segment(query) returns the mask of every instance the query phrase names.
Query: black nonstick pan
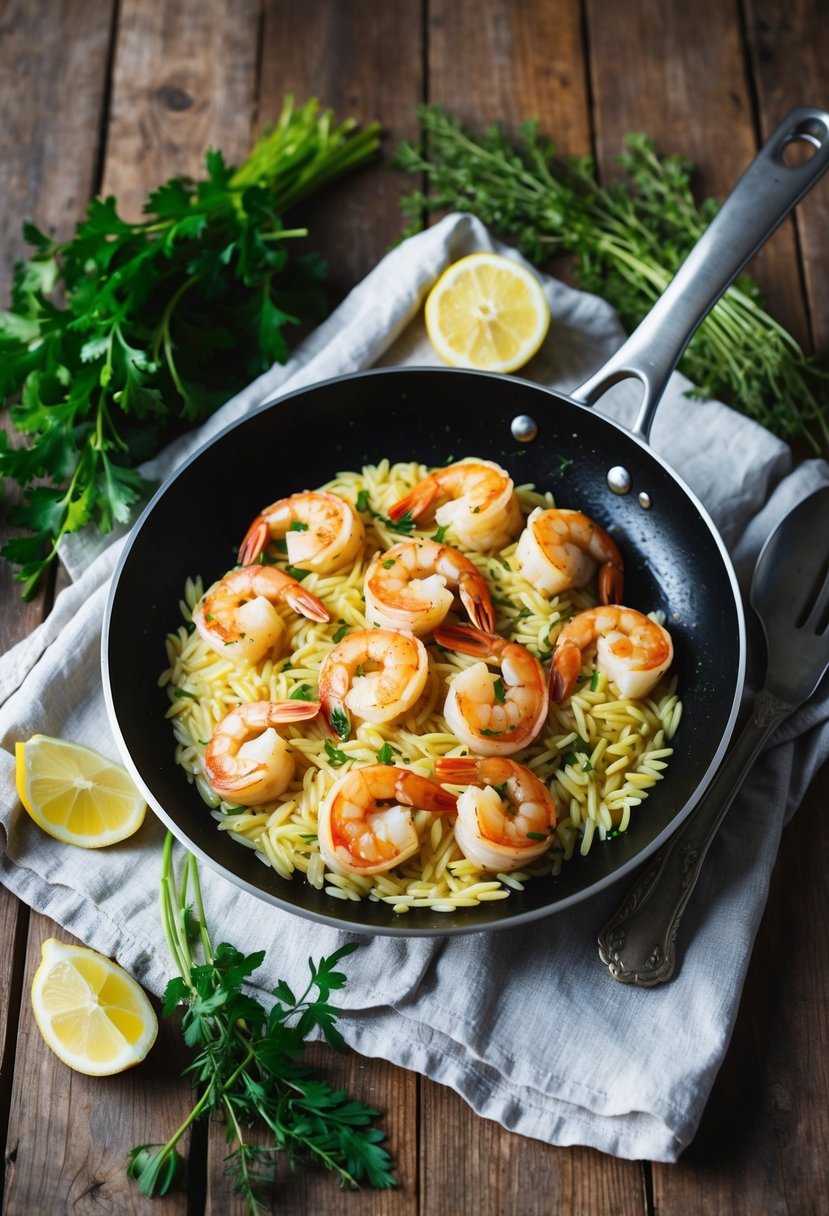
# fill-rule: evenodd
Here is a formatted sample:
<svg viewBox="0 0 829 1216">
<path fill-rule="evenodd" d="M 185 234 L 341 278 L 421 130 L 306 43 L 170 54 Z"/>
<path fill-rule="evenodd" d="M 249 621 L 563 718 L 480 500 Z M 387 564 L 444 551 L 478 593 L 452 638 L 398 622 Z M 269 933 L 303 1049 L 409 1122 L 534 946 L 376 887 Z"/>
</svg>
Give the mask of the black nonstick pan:
<svg viewBox="0 0 829 1216">
<path fill-rule="evenodd" d="M 650 424 L 663 387 L 695 328 L 748 259 L 829 165 L 829 113 L 805 107 L 792 113 L 771 137 L 648 318 L 601 371 L 569 398 L 518 378 L 445 368 L 384 369 L 337 378 L 282 397 L 219 434 L 175 473 L 151 500 L 128 539 L 110 591 L 104 626 L 103 678 L 111 722 L 125 762 L 156 813 L 188 848 L 231 881 L 272 905 L 353 931 L 410 935 L 449 934 L 516 926 L 575 904 L 623 876 L 653 853 L 690 812 L 713 777 L 731 737 L 744 682 L 745 632 L 740 595 L 728 555 L 708 514 L 677 475 L 647 445 Z M 386 459 L 440 465 L 467 454 L 495 460 L 509 470 L 515 481 L 552 490 L 559 505 L 577 507 L 613 530 L 625 557 L 626 603 L 664 611 L 673 637 L 684 713 L 667 778 L 650 792 L 627 832 L 566 863 L 555 879 L 536 879 L 507 899 L 445 914 L 418 908 L 398 917 L 383 903 L 335 901 L 297 877 L 287 882 L 217 828 L 207 809 L 176 763 L 166 693 L 156 682 L 165 663 L 164 637 L 178 622 L 178 603 L 186 576 L 201 573 L 206 586 L 232 566 L 241 537 L 263 503 L 328 481 L 336 471 Z M 631 430 L 589 408 L 608 386 L 631 375 L 643 384 L 642 408 Z M 788 166 L 785 149 L 796 141 L 815 149 L 807 162 Z"/>
</svg>

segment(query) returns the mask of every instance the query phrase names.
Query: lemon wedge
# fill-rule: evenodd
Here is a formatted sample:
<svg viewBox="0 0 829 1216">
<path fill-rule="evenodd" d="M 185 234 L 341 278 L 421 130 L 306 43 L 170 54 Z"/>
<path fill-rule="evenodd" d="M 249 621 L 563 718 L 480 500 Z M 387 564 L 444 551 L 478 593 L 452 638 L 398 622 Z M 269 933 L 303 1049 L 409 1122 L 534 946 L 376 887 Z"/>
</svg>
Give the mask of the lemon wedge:
<svg viewBox="0 0 829 1216">
<path fill-rule="evenodd" d="M 506 373 L 522 367 L 536 354 L 548 332 L 550 321 L 549 306 L 538 278 L 523 265 L 503 255 L 481 252 L 461 258 L 446 269 L 430 291 L 425 304 L 425 324 L 430 341 L 441 358 L 450 365 Z"/>
<path fill-rule="evenodd" d="M 125 768 L 81 745 L 38 734 L 26 742 L 16 744 L 16 783 L 19 796 L 29 815 L 46 832 L 61 841 L 87 848 L 98 848 L 118 842 L 130 836 L 142 825 L 147 806 Z"/>
<path fill-rule="evenodd" d="M 157 1036 L 158 1022 L 150 1001 L 138 983 L 114 961 L 90 949 L 49 938 L 42 944 L 42 960 L 34 976 L 31 998 L 35 1021 L 46 1043 L 68 1066 L 81 1073 L 92 1076 L 112 1075 L 132 1067 L 145 1058 Z"/>
</svg>

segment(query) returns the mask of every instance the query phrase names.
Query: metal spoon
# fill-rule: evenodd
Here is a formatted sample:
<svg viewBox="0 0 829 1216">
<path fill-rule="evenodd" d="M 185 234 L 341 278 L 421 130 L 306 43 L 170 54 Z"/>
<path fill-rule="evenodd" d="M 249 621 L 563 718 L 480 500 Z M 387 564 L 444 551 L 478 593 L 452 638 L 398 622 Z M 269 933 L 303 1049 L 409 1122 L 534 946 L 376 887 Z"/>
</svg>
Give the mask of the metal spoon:
<svg viewBox="0 0 829 1216">
<path fill-rule="evenodd" d="M 776 727 L 812 695 L 829 667 L 829 487 L 823 487 L 803 500 L 780 523 L 762 548 L 752 580 L 750 602 L 762 625 L 766 640 L 767 666 L 765 681 L 753 704 L 753 712 L 703 798 L 636 883 L 621 906 L 599 935 L 599 955 L 617 981 L 652 987 L 671 978 L 676 968 L 676 939 L 682 915 L 696 883 L 709 846 L 753 762 Z"/>
</svg>

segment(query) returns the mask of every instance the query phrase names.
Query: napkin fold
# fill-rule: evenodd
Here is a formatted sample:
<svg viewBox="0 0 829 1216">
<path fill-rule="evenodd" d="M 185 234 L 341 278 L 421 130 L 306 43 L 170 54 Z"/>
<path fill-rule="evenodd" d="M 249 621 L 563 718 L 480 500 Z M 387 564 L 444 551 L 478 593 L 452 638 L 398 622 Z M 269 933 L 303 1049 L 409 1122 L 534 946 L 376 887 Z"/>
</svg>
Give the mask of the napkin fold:
<svg viewBox="0 0 829 1216">
<path fill-rule="evenodd" d="M 615 983 L 597 958 L 596 935 L 626 892 L 625 880 L 571 909 L 518 929 L 448 938 L 359 937 L 360 947 L 347 961 L 348 983 L 340 995 L 341 1031 L 355 1051 L 411 1068 L 455 1089 L 478 1113 L 524 1135 L 556 1145 L 588 1145 L 623 1158 L 675 1161 L 693 1137 L 730 1037 L 783 826 L 829 752 L 829 691 L 824 684 L 818 695 L 784 725 L 749 777 L 713 846 L 683 923 L 683 960 L 672 983 L 647 991 Z M 102 614 L 123 539 L 83 533 L 65 539 L 61 555 L 73 580 L 42 625 L 0 659 L 0 818 L 5 834 L 0 879 L 10 890 L 92 947 L 116 958 L 150 990 L 160 995 L 171 972 L 156 906 L 163 826 L 151 815 L 134 838 L 89 857 L 42 834 L 21 809 L 14 786 L 14 743 L 37 732 L 69 738 L 117 757 L 106 713 L 99 670 Z M 454 214 L 390 252 L 284 366 L 273 368 L 224 406 L 199 432 L 185 436 L 144 467 L 145 475 L 162 479 L 219 429 L 285 392 L 370 365 L 438 364 L 425 335 L 419 310 L 425 293 L 445 266 L 468 252 L 493 249 L 517 258 L 470 215 Z M 704 502 L 724 537 L 745 590 L 760 546 L 776 522 L 807 493 L 829 481 L 829 466 L 812 460 L 792 470 L 789 449 L 764 429 L 718 402 L 687 399 L 688 382 L 675 373 L 657 415 L 651 442 Z M 267 950 L 255 983 L 265 992 L 281 977 L 301 987 L 309 958 L 329 954 L 348 937 L 329 927 L 267 907 L 203 866 L 202 879 L 208 920 L 216 940 L 227 939 L 243 951 Z M 524 373 L 529 378 L 568 392 L 600 366 L 624 338 L 617 318 L 607 303 L 546 277 L 543 284 L 555 319 L 548 341 Z M 608 392 L 596 408 L 622 421 L 631 421 L 639 393 L 630 382 Z"/>
</svg>

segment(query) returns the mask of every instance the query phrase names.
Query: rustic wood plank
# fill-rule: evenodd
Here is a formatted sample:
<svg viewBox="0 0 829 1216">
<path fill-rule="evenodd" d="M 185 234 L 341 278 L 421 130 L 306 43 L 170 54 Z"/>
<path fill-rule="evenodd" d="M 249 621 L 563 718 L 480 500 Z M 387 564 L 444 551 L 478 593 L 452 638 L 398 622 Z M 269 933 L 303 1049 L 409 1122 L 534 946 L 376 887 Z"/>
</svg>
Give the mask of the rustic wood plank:
<svg viewBox="0 0 829 1216">
<path fill-rule="evenodd" d="M 599 0 L 587 0 L 591 77 L 595 107 L 597 157 L 605 181 L 616 175 L 615 162 L 627 133 L 642 130 L 654 138 L 661 152 L 678 152 L 690 157 L 698 168 L 697 183 L 700 194 L 723 199 L 755 154 L 751 97 L 743 50 L 738 0 L 701 0 L 693 5 L 663 4 L 658 0 L 643 0 L 635 6 L 610 10 Z M 749 269 L 761 288 L 767 308 L 802 342 L 809 335 L 799 276 L 793 223 L 787 220 L 752 262 Z"/>
<path fill-rule="evenodd" d="M 759 108 L 761 132 L 766 136 L 791 108 L 804 104 L 826 106 L 826 66 L 829 61 L 829 31 L 824 0 L 793 0 L 784 4 L 777 0 L 747 0 L 746 15 L 749 48 Z M 795 217 L 810 313 L 811 334 L 806 347 L 826 353 L 829 348 L 829 250 L 825 237 L 829 227 L 829 183 L 825 179 L 798 206 Z"/>
<path fill-rule="evenodd" d="M 262 126 L 277 119 L 286 92 L 293 94 L 298 105 L 315 96 L 341 121 L 350 116 L 363 125 L 378 119 L 383 127 L 384 153 L 390 153 L 400 141 L 416 135 L 415 105 L 423 98 L 421 0 L 401 0 L 393 5 L 379 5 L 370 0 L 355 0 L 329 5 L 310 5 L 304 0 L 267 0 L 264 12 L 259 120 Z M 322 253 L 328 259 L 331 298 L 334 303 L 367 274 L 398 237 L 403 226 L 397 201 L 412 185 L 403 175 L 368 167 L 337 183 L 324 197 L 303 204 L 298 219 L 311 230 L 307 246 Z"/>
<path fill-rule="evenodd" d="M 618 1216 L 643 1216 L 647 1212 L 642 1168 L 635 1163 L 613 1158 L 587 1148 L 557 1148 L 508 1132 L 497 1123 L 478 1117 L 453 1090 L 426 1080 L 422 1085 L 421 1216 L 440 1216 L 468 1205 L 468 1197 L 475 1195 L 475 1216 L 498 1216 L 502 1213 L 519 1213 L 523 1216 L 550 1216 L 554 1214 L 612 1212 Z"/>
<path fill-rule="evenodd" d="M 172 174 L 199 174 L 207 146 L 221 147 L 230 161 L 243 158 L 249 148 L 255 92 L 259 6 L 253 0 L 230 7 L 216 3 L 122 4 L 111 93 L 111 112 L 101 191 L 116 194 L 122 214 L 137 219 L 148 191 Z M 106 1193 L 117 1210 L 143 1212 L 153 1206 L 123 1174 L 124 1155 L 135 1142 L 164 1140 L 186 1114 L 190 1085 L 178 1080 L 176 1033 L 166 1026 L 153 1056 L 155 1061 L 122 1081 L 114 1078 L 101 1102 L 102 1089 L 86 1078 L 66 1080 L 66 1068 L 44 1048 L 38 1036 L 22 1034 L 16 1066 L 11 1128 L 27 1155 L 18 1154 L 8 1190 L 9 1211 L 56 1211 L 71 1200 L 79 1211 L 90 1210 Z M 72 47 L 71 60 L 95 48 L 95 39 L 84 29 L 74 38 L 63 28 L 63 43 Z M 79 137 L 92 142 L 92 164 L 97 164 L 98 113 L 77 128 Z M 41 934 L 33 931 L 28 947 L 27 975 L 38 965 Z M 36 1163 L 31 1153 L 46 1140 L 47 1127 L 55 1147 L 44 1168 L 40 1147 Z M 79 213 L 97 183 L 90 179 L 77 206 Z M 72 146 L 67 138 L 62 149 L 51 148 L 58 163 Z M 187 1199 L 170 1200 L 173 1211 L 185 1211 Z M 34 1085 L 42 1096 L 36 1104 L 26 1100 Z M 191 1180 L 198 1191 L 204 1188 L 202 1179 Z M 83 1113 L 93 1109 L 91 1126 Z M 37 121 L 48 127 L 48 120 L 39 114 Z M 168 1064 L 159 1064 L 166 1052 Z"/>
<path fill-rule="evenodd" d="M 304 1168 L 290 1172 L 284 1160 L 278 1162 L 272 1207 L 283 1216 L 300 1216 L 312 1212 L 324 1212 L 326 1216 L 353 1216 L 358 1210 L 361 1216 L 415 1216 L 419 1211 L 417 1195 L 417 1140 L 414 1133 L 418 1080 L 415 1075 L 392 1066 L 381 1060 L 366 1059 L 353 1053 L 341 1055 L 323 1044 L 311 1044 L 307 1054 L 308 1061 L 335 1088 L 346 1090 L 350 1096 L 384 1112 L 378 1124 L 388 1136 L 385 1146 L 394 1160 L 398 1188 L 374 1191 L 365 1183 L 358 1193 L 340 1189 L 334 1176 L 324 1169 Z M 205 1216 L 243 1216 L 246 1207 L 233 1190 L 232 1182 L 215 1164 L 221 1163 L 226 1151 L 226 1127 L 221 1119 L 213 1119 L 210 1130 L 209 1155 L 211 1164 Z M 251 1132 L 252 1142 L 262 1144 L 268 1141 L 260 1131 Z"/>
<path fill-rule="evenodd" d="M 113 5 L 99 0 L 68 0 L 61 6 L 7 0 L 0 7 L 0 151 L 4 170 L 0 178 L 0 307 L 7 307 L 14 263 L 30 253 L 22 237 L 22 222 L 28 218 L 58 238 L 69 237 L 97 183 L 99 133 L 107 77 Z M 0 1095 L 0 1140 L 5 1148 L 0 1180 L 0 1194 L 4 1186 L 6 1158 L 26 1125 L 9 1128 L 18 1028 L 29 915 L 29 911 L 4 889 L 0 891 L 0 938 L 6 945 L 0 964 Z M 27 635 L 41 620 L 52 597 L 47 584 L 29 604 L 23 602 L 10 563 L 0 561 L 0 653 Z M 0 531 L 0 544 L 13 534 L 4 513 Z M 12 487 L 6 487 L 5 507 L 17 500 Z M 13 431 L 6 417 L 2 425 Z"/>
<path fill-rule="evenodd" d="M 163 1141 L 186 1117 L 189 1088 L 185 1082 L 172 1087 L 169 1080 L 183 1068 L 181 1037 L 173 1023 L 163 1022 L 151 1053 L 139 1067 L 109 1078 L 86 1077 L 68 1068 L 46 1047 L 36 1027 L 27 995 L 22 1004 L 10 1119 L 4 1211 L 10 1216 L 73 1211 L 78 1216 L 106 1211 L 146 1216 L 155 1210 L 155 1201 L 143 1197 L 124 1171 L 129 1150 L 136 1144 Z M 32 913 L 29 948 L 24 979 L 24 994 L 29 992 L 43 940 L 51 936 L 70 942 L 75 940 L 46 917 Z M 189 1211 L 184 1193 L 167 1198 L 164 1210 L 174 1216 Z"/>
<path fill-rule="evenodd" d="M 116 194 L 122 214 L 127 218 L 139 219 L 145 198 L 154 187 L 173 175 L 203 176 L 204 153 L 210 148 L 220 148 L 231 165 L 244 159 L 250 147 L 255 96 L 259 5 L 256 0 L 239 0 L 230 6 L 219 0 L 167 0 L 149 5 L 141 0 L 126 0 L 120 11 L 118 43 L 115 58 L 106 160 L 102 192 Z"/>
<path fill-rule="evenodd" d="M 829 829 L 825 809 L 829 795 L 829 768 L 823 767 L 789 827 L 785 831 L 763 921 L 754 950 L 734 1037 L 694 1142 L 677 1165 L 669 1168 L 654 1166 L 655 1209 L 679 1216 L 752 1216 L 758 1212 L 802 1216 L 816 1216 L 826 1210 L 826 1148 L 829 1143 L 829 1089 L 825 1070 L 828 1053 L 826 1010 L 829 1004 L 829 881 L 824 860 L 829 843 Z"/>
<path fill-rule="evenodd" d="M 428 7 L 428 100 L 445 106 L 457 117 L 477 130 L 498 121 L 508 134 L 515 135 L 521 122 L 534 117 L 564 155 L 585 155 L 591 151 L 587 72 L 582 37 L 581 7 L 578 0 L 562 0 L 555 4 L 511 3 L 507 0 L 495 0 L 483 7 L 472 0 L 437 0 Z"/>
<path fill-rule="evenodd" d="M 0 6 L 0 157 L 3 169 L 0 179 L 0 308 L 7 307 L 14 263 L 32 252 L 22 239 L 22 223 L 29 219 L 60 240 L 70 236 L 97 184 L 99 135 L 105 92 L 114 4 L 109 0 L 67 0 L 57 7 L 42 0 L 5 0 Z M 25 636 L 42 619 L 49 590 L 45 587 L 32 603 L 24 604 L 10 564 L 0 558 L 0 652 Z M 2 544 L 14 533 L 5 521 L 6 507 L 16 501 L 13 487 L 8 487 L 0 534 Z"/>
</svg>

